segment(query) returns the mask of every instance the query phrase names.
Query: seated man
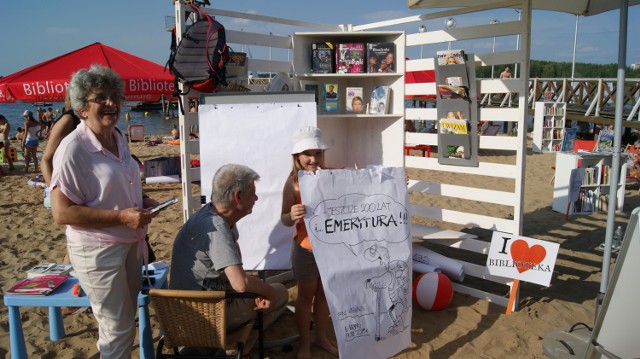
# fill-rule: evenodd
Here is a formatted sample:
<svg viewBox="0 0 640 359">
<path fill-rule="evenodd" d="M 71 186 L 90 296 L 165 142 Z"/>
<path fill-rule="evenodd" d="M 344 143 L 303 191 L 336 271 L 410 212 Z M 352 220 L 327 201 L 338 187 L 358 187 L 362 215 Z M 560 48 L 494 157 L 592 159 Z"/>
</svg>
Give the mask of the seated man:
<svg viewBox="0 0 640 359">
<path fill-rule="evenodd" d="M 264 323 L 271 323 L 288 301 L 288 292 L 285 286 L 279 283 L 267 284 L 255 276 L 248 276 L 242 266 L 241 252 L 237 242 L 239 235 L 235 224 L 242 218 L 252 212 L 253 205 L 257 200 L 255 183 L 260 177 L 255 171 L 243 165 L 228 164 L 221 167 L 216 173 L 212 181 L 212 200 L 191 216 L 178 233 L 173 248 L 169 288 L 173 289 L 188 290 L 211 290 L 233 292 L 250 292 L 258 294 L 258 299 L 236 299 L 230 302 L 227 311 L 226 325 L 229 331 L 240 327 L 256 317 L 256 310 L 265 310 Z M 255 339 L 255 335 L 245 346 L 248 353 Z"/>
</svg>

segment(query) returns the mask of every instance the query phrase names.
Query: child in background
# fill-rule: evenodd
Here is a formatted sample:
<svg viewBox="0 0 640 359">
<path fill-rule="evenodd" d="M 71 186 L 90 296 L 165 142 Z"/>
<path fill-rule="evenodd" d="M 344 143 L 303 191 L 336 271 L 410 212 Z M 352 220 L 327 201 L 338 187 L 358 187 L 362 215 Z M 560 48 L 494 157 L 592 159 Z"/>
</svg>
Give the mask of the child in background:
<svg viewBox="0 0 640 359">
<path fill-rule="evenodd" d="M 300 336 L 300 345 L 297 355 L 298 359 L 311 358 L 311 349 L 310 326 L 313 306 L 314 322 L 316 326 L 316 334 L 315 345 L 338 358 L 338 349 L 328 340 L 327 333 L 329 321 L 329 314 L 328 304 L 323 289 L 318 269 L 304 221 L 305 207 L 301 202 L 300 189 L 298 182 L 298 171 L 303 170 L 315 172 L 324 166 L 324 150 L 329 147 L 323 142 L 321 132 L 318 128 L 309 126 L 299 129 L 293 136 L 294 145 L 292 151 L 293 169 L 284 186 L 281 222 L 286 226 L 296 226 L 292 254 L 293 275 L 297 282 L 298 290 L 298 295 L 295 306 L 296 325 Z"/>
</svg>

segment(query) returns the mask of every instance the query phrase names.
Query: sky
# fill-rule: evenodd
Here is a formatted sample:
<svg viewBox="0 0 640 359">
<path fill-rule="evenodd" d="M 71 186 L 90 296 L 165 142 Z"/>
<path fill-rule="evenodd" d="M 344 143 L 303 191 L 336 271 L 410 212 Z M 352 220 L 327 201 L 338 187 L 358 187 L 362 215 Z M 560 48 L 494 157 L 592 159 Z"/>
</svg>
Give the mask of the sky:
<svg viewBox="0 0 640 359">
<path fill-rule="evenodd" d="M 174 8 L 171 0 L 125 0 L 94 1 L 64 0 L 58 1 L 36 0 L 4 1 L 0 3 L 0 22 L 2 29 L 0 40 L 0 76 L 4 76 L 95 42 L 99 42 L 164 65 L 169 57 L 170 33 L 166 31 L 165 18 L 173 15 Z M 211 7 L 325 24 L 349 24 L 360 25 L 380 21 L 432 13 L 440 10 L 432 9 L 409 10 L 406 1 L 382 1 L 360 0 L 342 1 L 328 0 L 308 6 L 305 2 L 293 0 L 210 0 Z M 574 15 L 544 11 L 534 11 L 531 38 L 531 59 L 572 62 L 576 18 Z M 575 61 L 604 64 L 618 62 L 618 10 L 606 13 L 589 17 L 580 17 Z M 489 24 L 493 19 L 503 22 L 516 20 L 519 16 L 514 9 L 504 9 L 454 17 L 458 28 L 480 24 Z M 219 21 L 228 29 L 267 33 L 288 36 L 293 31 L 291 26 L 268 26 L 264 23 L 219 17 Z M 629 8 L 629 34 L 627 54 L 627 65 L 640 62 L 640 5 Z M 427 31 L 444 30 L 444 18 L 379 29 L 381 30 L 402 30 L 408 33 L 416 33 L 420 25 L 426 25 Z M 493 42 L 486 39 L 482 41 L 457 43 L 454 47 L 477 53 L 492 51 Z M 495 51 L 508 51 L 516 48 L 516 36 L 496 38 Z M 418 58 L 420 50 L 416 46 L 406 53 L 409 58 Z M 439 48 L 423 47 L 425 57 L 431 57 Z M 249 48 L 255 56 L 265 58 L 258 53 L 269 50 L 261 48 Z M 274 54 L 274 59 L 287 54 Z"/>
</svg>

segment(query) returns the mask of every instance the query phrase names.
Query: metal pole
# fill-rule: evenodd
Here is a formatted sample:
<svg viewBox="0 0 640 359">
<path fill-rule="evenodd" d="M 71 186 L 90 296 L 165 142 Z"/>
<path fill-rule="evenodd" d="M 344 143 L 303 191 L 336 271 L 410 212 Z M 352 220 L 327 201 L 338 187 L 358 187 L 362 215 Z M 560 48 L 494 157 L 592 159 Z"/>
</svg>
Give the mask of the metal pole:
<svg viewBox="0 0 640 359">
<path fill-rule="evenodd" d="M 574 84 L 573 83 L 575 72 L 576 49 L 579 19 L 579 15 L 576 15 L 575 30 L 574 38 L 573 51 L 572 66 L 571 75 L 572 85 Z"/>
<path fill-rule="evenodd" d="M 617 81 L 614 128 L 614 149 L 611 170 L 608 209 L 607 224 L 605 238 L 605 246 L 603 256 L 600 290 L 596 308 L 596 318 L 599 312 L 600 306 L 606 292 L 608 285 L 611 256 L 611 248 L 612 240 L 615 224 L 615 217 L 616 213 L 619 176 L 622 129 L 623 104 L 625 92 L 624 89 L 626 65 L 626 53 L 628 14 L 628 0 L 620 0 L 619 43 Z"/>
<path fill-rule="evenodd" d="M 513 78 L 518 78 L 518 63 L 515 63 L 514 72 Z M 517 35 L 516 46 L 516 51 L 519 50 L 520 36 L 520 31 Z M 518 14 L 518 21 L 521 21 L 521 16 L 522 10 L 520 9 L 515 9 L 515 10 Z"/>
<path fill-rule="evenodd" d="M 451 18 L 446 19 L 444 24 L 447 30 L 451 30 L 455 28 L 456 26 L 456 22 L 454 18 L 450 17 Z M 451 50 L 451 41 L 449 41 L 448 44 L 448 50 Z"/>
<path fill-rule="evenodd" d="M 495 49 L 496 37 L 494 36 L 493 38 L 492 53 L 495 53 Z M 492 65 L 491 68 L 491 77 L 493 80 L 494 76 L 494 65 Z M 499 20 L 495 19 L 491 21 L 490 24 L 496 24 L 500 22 Z"/>
<path fill-rule="evenodd" d="M 420 33 L 423 33 L 427 31 L 427 29 L 425 25 L 420 25 L 419 30 Z M 423 56 L 423 44 L 421 44 L 420 47 L 420 57 L 422 60 Z"/>
</svg>

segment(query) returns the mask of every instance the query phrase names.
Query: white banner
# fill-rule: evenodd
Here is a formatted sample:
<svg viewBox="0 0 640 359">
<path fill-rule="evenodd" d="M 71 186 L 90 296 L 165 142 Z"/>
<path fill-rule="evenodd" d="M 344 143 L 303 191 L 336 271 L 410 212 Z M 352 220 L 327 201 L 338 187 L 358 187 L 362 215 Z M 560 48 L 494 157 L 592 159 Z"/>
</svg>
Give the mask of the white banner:
<svg viewBox="0 0 640 359">
<path fill-rule="evenodd" d="M 549 287 L 553 272 L 560 244 L 527 237 L 513 235 L 508 233 L 498 232 L 494 231 L 493 234 L 487 261 L 487 267 L 491 275 L 499 276 L 509 278 L 518 279 L 522 281 L 530 282 Z"/>
<path fill-rule="evenodd" d="M 246 165 L 255 170 L 262 177 L 256 183 L 256 192 L 258 199 L 251 214 L 240 220 L 237 224 L 240 236 L 239 240 L 245 269 L 291 269 L 290 257 L 293 231 L 293 227 L 285 227 L 280 221 L 283 186 L 292 169 L 292 134 L 302 126 L 316 126 L 316 102 L 300 103 L 290 103 L 258 103 L 203 105 L 199 106 L 201 193 L 210 200 L 212 178 L 219 167 L 225 164 L 234 163 Z"/>
<path fill-rule="evenodd" d="M 359 170 L 318 170 L 316 175 L 310 172 L 300 172 L 299 178 L 302 202 L 306 206 L 305 220 L 331 313 L 341 358 L 388 358 L 410 346 L 412 301 L 411 296 L 412 262 L 411 256 L 410 215 L 407 208 L 407 191 L 403 167 L 372 167 Z"/>
</svg>

